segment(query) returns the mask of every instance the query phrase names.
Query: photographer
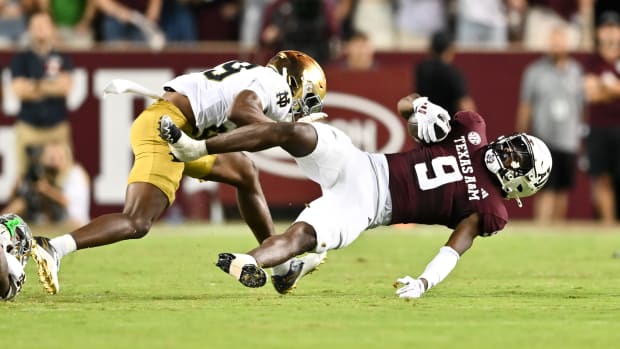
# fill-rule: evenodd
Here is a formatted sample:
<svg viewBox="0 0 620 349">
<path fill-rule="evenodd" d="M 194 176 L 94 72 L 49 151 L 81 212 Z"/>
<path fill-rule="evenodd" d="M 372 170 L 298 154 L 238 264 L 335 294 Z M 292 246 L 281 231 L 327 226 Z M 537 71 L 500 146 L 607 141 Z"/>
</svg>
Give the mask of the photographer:
<svg viewBox="0 0 620 349">
<path fill-rule="evenodd" d="M 12 79 L 11 86 L 14 94 L 21 101 L 21 107 L 15 124 L 16 148 L 19 176 L 23 175 L 26 168 L 26 146 L 54 141 L 59 141 L 71 144 L 70 128 L 66 105 L 66 99 L 72 85 L 72 72 L 73 66 L 70 58 L 55 49 L 55 28 L 49 13 L 37 13 L 30 16 L 28 33 L 29 45 L 25 50 L 18 52 L 12 57 L 10 67 Z"/>
<path fill-rule="evenodd" d="M 27 148 L 28 160 L 27 169 L 24 176 L 18 183 L 12 199 L 1 213 L 13 212 L 23 216 L 29 221 L 40 222 L 62 223 L 72 226 L 80 226 L 88 222 L 89 218 L 90 195 L 89 180 L 88 176 L 81 166 L 73 162 L 73 157 L 69 146 L 61 142 L 49 143 L 44 146 L 32 146 Z"/>
</svg>

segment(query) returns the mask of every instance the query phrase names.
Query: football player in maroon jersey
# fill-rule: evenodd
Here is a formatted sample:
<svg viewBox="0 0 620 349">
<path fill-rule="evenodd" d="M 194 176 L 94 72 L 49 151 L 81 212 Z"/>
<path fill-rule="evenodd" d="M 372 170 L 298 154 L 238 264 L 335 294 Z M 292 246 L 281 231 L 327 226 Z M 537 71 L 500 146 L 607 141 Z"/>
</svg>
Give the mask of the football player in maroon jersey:
<svg viewBox="0 0 620 349">
<path fill-rule="evenodd" d="M 489 236 L 504 228 L 508 218 L 503 199 L 518 199 L 535 194 L 547 181 L 551 168 L 551 156 L 545 144 L 537 138 L 524 134 L 516 134 L 487 142 L 485 120 L 476 112 L 459 111 L 452 119 L 444 109 L 414 94 L 399 100 L 398 107 L 400 114 L 407 118 L 415 118 L 422 145 L 409 151 L 393 154 L 376 154 L 364 152 L 353 146 L 348 136 L 336 128 L 323 123 L 268 123 L 251 125 L 202 141 L 190 139 L 164 117 L 160 121 L 160 135 L 169 142 L 173 155 L 182 161 L 191 161 L 187 155 L 241 151 L 256 151 L 279 146 L 294 157 L 298 165 L 308 178 L 320 184 L 323 195 L 309 204 L 285 233 L 265 239 L 260 246 L 245 254 L 223 253 L 219 255 L 218 266 L 248 287 L 261 287 L 268 277 L 263 268 L 277 266 L 304 252 L 320 253 L 349 245 L 365 230 L 380 225 L 404 223 L 440 224 L 454 229 L 447 242 L 418 278 L 406 276 L 397 280 L 397 294 L 402 298 L 417 298 L 443 280 L 453 269 L 462 254 L 469 249 L 477 236 Z M 304 273 L 302 264 L 282 276 L 271 278 L 279 293 L 289 292 Z"/>
</svg>

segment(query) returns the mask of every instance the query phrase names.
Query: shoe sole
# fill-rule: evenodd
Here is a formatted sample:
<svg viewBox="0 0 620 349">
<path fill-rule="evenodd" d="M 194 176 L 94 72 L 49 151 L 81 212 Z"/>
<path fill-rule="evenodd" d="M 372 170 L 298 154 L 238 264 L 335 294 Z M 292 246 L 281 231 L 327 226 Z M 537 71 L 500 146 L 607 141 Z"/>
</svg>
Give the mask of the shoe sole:
<svg viewBox="0 0 620 349">
<path fill-rule="evenodd" d="M 263 269 L 255 265 L 247 264 L 242 267 L 242 270 L 238 281 L 244 285 L 244 286 L 252 288 L 256 288 L 264 286 L 267 280 L 267 275 Z"/>
<path fill-rule="evenodd" d="M 46 259 L 39 256 L 39 245 L 34 244 L 32 248 L 32 255 L 37 265 L 37 271 L 39 278 L 39 280 L 45 289 L 49 294 L 54 294 L 58 293 L 59 289 L 58 284 L 54 283 L 54 279 L 51 272 Z"/>
</svg>

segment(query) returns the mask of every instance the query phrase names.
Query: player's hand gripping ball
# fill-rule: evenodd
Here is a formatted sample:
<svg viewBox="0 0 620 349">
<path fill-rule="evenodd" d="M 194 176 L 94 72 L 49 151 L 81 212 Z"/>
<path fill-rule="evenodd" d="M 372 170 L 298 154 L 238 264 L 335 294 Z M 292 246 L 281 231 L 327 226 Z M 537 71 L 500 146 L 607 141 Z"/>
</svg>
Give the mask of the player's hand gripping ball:
<svg viewBox="0 0 620 349">
<path fill-rule="evenodd" d="M 427 97 L 418 97 L 413 102 L 413 113 L 408 120 L 408 128 L 411 136 L 417 141 L 427 143 L 436 143 L 441 141 L 446 138 L 450 130 L 450 115 L 444 108 L 429 101 Z"/>
<path fill-rule="evenodd" d="M 408 119 L 407 123 L 408 131 L 410 135 L 416 142 L 420 143 L 431 144 L 418 137 L 419 131 L 418 127 L 419 127 L 418 121 L 415 114 L 412 114 Z M 446 123 L 447 127 L 447 132 L 445 128 L 436 123 L 433 125 L 435 132 L 436 137 L 438 142 L 446 138 L 450 130 L 449 123 Z"/>
</svg>

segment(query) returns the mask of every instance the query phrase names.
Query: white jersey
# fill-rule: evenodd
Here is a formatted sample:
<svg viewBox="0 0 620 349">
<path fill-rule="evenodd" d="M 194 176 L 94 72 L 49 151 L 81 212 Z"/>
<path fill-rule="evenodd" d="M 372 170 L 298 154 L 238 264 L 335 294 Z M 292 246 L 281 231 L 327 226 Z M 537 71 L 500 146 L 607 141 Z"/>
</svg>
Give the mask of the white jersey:
<svg viewBox="0 0 620 349">
<path fill-rule="evenodd" d="M 205 135 L 205 131 L 228 129 L 235 127 L 227 118 L 236 95 L 244 90 L 252 90 L 260 99 L 264 114 L 276 122 L 287 121 L 292 101 L 290 89 L 285 78 L 270 68 L 245 62 L 235 61 L 229 61 L 206 71 L 182 75 L 164 84 L 164 89 L 171 89 L 186 96 L 189 100 L 196 119 L 196 125 L 199 135 Z"/>
</svg>

